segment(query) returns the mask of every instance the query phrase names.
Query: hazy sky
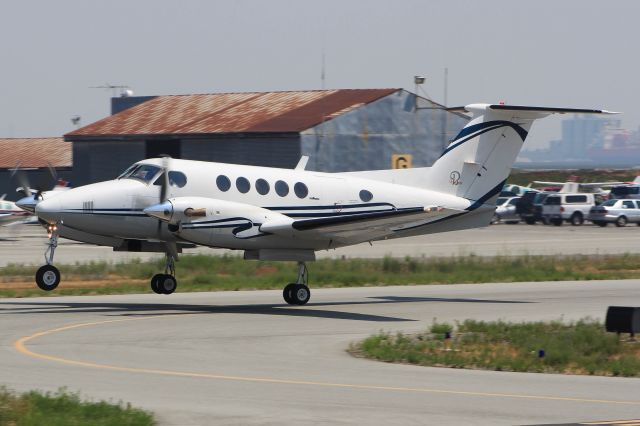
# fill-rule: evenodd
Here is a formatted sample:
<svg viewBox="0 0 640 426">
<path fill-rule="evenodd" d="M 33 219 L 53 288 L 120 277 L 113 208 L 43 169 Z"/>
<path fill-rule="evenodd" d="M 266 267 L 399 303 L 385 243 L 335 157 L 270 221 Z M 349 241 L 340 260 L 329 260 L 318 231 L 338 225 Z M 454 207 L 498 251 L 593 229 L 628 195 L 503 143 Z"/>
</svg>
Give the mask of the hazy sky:
<svg viewBox="0 0 640 426">
<path fill-rule="evenodd" d="M 449 105 L 501 101 L 522 104 L 598 108 L 622 111 L 623 126 L 634 130 L 640 123 L 640 111 L 635 106 L 639 92 L 638 45 L 640 38 L 640 1 L 551 0 L 519 1 L 470 0 L 414 1 L 393 0 L 255 1 L 211 1 L 121 0 L 97 1 L 3 1 L 0 5 L 0 137 L 58 136 L 73 129 L 70 118 L 80 114 L 84 125 L 108 115 L 110 91 L 88 88 L 106 83 L 130 85 L 137 95 L 319 89 L 323 48 L 326 56 L 326 88 L 367 88 L 402 87 L 413 91 L 413 75 L 418 74 L 428 77 L 424 89 L 434 100 L 442 102 L 444 67 L 449 69 Z M 559 120 L 549 119 L 534 126 L 528 146 L 541 146 L 559 135 Z"/>
</svg>

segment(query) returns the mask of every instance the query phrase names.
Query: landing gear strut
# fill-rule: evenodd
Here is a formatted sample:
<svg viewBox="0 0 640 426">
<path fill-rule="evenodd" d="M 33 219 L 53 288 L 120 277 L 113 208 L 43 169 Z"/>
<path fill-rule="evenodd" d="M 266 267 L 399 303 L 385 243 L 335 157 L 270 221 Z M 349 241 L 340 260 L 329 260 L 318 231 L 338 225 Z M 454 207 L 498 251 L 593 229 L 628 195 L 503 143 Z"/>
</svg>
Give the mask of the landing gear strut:
<svg viewBox="0 0 640 426">
<path fill-rule="evenodd" d="M 175 276 L 175 260 L 173 256 L 168 252 L 166 256 L 165 273 L 163 274 L 157 274 L 152 277 L 151 282 L 151 289 L 157 294 L 163 294 L 167 295 L 172 293 L 176 290 L 177 286 L 177 282 Z"/>
<path fill-rule="evenodd" d="M 309 287 L 307 286 L 308 272 L 305 262 L 298 262 L 298 275 L 297 282 L 288 284 L 283 291 L 284 300 L 289 304 L 294 305 L 304 305 L 309 301 L 311 293 Z"/>
<path fill-rule="evenodd" d="M 57 247 L 58 241 L 57 224 L 49 224 L 47 228 L 49 239 L 46 250 L 44 255 L 46 264 L 38 269 L 35 276 L 36 283 L 39 288 L 46 291 L 54 290 L 59 284 L 61 276 L 59 271 L 53 264 L 54 254 Z"/>
</svg>

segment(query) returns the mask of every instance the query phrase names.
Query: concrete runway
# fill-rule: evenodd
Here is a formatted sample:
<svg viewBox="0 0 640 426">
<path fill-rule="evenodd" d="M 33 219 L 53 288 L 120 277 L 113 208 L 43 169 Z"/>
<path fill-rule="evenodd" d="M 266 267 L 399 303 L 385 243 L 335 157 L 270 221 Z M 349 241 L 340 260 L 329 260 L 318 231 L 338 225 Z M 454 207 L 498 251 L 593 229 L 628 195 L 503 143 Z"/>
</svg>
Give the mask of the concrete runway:
<svg viewBox="0 0 640 426">
<path fill-rule="evenodd" d="M 640 379 L 455 370 L 391 364 L 354 358 L 345 352 L 349 344 L 380 330 L 418 331 L 430 325 L 434 317 L 443 322 L 469 318 L 513 320 L 603 318 L 608 305 L 640 305 L 640 280 L 618 281 L 530 283 L 328 289 L 314 290 L 311 302 L 306 307 L 291 307 L 281 303 L 281 291 L 202 293 L 18 299 L 0 299 L 0 382 L 16 390 L 40 389 L 53 390 L 63 386 L 93 398 L 123 400 L 154 411 L 163 425 L 298 425 L 302 424 L 441 425 L 508 425 L 640 418 Z"/>
<path fill-rule="evenodd" d="M 381 258 L 387 255 L 398 257 L 412 256 L 410 257 L 457 256 L 473 254 L 480 256 L 513 255 L 543 255 L 606 254 L 639 253 L 640 227 L 635 225 L 622 228 L 611 226 L 604 228 L 588 225 L 576 227 L 566 225 L 561 227 L 537 225 L 533 226 L 524 224 L 512 225 L 499 224 L 485 228 L 428 235 L 389 241 L 374 242 L 372 246 L 364 244 L 333 250 L 317 252 L 318 258 L 353 257 Z M 46 240 L 46 232 L 38 226 L 15 225 L 10 227 L 0 227 L 0 267 L 9 263 L 42 264 Z M 99 247 L 61 239 L 55 257 L 56 263 L 71 263 L 96 260 L 118 261 L 136 258 L 146 259 L 160 257 L 162 254 L 113 252 L 111 248 Z M 185 254 L 192 253 L 220 254 L 229 251 L 201 248 L 185 250 Z M 243 252 L 234 252 L 241 256 Z"/>
</svg>

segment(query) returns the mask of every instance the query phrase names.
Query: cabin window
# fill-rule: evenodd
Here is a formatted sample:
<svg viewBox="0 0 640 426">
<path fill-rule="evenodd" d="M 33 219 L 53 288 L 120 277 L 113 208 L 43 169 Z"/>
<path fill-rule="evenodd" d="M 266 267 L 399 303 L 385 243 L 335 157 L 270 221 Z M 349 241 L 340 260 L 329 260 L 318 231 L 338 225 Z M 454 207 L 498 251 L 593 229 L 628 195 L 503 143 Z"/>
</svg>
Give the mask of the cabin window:
<svg viewBox="0 0 640 426">
<path fill-rule="evenodd" d="M 187 182 L 187 178 L 185 174 L 181 172 L 177 171 L 169 171 L 168 176 L 169 184 L 172 186 L 176 186 L 180 188 L 184 187 L 185 186 Z"/>
<path fill-rule="evenodd" d="M 240 193 L 246 193 L 250 190 L 251 186 L 249 180 L 243 177 L 240 177 L 236 179 L 236 187 Z"/>
<path fill-rule="evenodd" d="M 287 183 L 281 180 L 280 180 L 276 182 L 275 186 L 275 190 L 278 195 L 282 197 L 285 197 L 289 192 L 289 187 Z"/>
<path fill-rule="evenodd" d="M 361 190 L 359 193 L 359 195 L 360 199 L 364 202 L 368 202 L 372 200 L 373 196 L 371 192 L 367 190 Z"/>
<path fill-rule="evenodd" d="M 230 180 L 227 176 L 223 175 L 219 175 L 216 180 L 216 182 L 217 186 L 220 191 L 225 192 L 229 190 L 231 186 L 231 182 Z"/>
<path fill-rule="evenodd" d="M 306 198 L 308 194 L 308 190 L 307 186 L 303 183 L 301 182 L 297 182 L 294 186 L 294 191 L 297 197 L 302 199 Z"/>
<path fill-rule="evenodd" d="M 268 182 L 266 180 L 262 179 L 257 179 L 255 183 L 255 187 L 258 193 L 262 195 L 266 195 L 269 191 L 270 190 L 270 186 Z"/>
</svg>

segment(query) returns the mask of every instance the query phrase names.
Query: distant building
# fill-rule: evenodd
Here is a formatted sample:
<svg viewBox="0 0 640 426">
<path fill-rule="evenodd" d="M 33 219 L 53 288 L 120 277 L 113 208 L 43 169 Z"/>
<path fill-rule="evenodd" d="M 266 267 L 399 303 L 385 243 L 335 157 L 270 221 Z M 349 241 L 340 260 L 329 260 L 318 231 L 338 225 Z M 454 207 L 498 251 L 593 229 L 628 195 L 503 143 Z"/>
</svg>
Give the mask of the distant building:
<svg viewBox="0 0 640 426">
<path fill-rule="evenodd" d="M 231 93 L 118 98 L 112 100 L 113 115 L 64 135 L 65 140 L 73 143 L 74 172 L 73 181 L 78 185 L 114 178 L 133 162 L 166 154 L 176 158 L 289 168 L 296 165 L 301 155 L 309 156 L 308 170 L 333 172 L 391 168 L 394 159 L 397 166 L 431 166 L 449 142 L 469 120 L 465 115 L 448 112 L 440 105 L 402 89 L 345 89 L 333 90 L 245 93 Z"/>
<path fill-rule="evenodd" d="M 0 138 L 0 186 L 0 196 L 6 193 L 6 198 L 15 201 L 23 196 L 15 192 L 20 184 L 10 177 L 13 171 L 17 166 L 26 171 L 30 186 L 34 187 L 52 183 L 49 167 L 54 169 L 58 178 L 69 181 L 72 176 L 72 147 L 70 143 L 66 142 L 60 137 L 49 137 L 45 138 Z"/>
<path fill-rule="evenodd" d="M 554 168 L 586 167 L 590 168 L 601 167 L 636 167 L 640 165 L 640 132 L 631 132 L 621 128 L 621 121 L 616 118 L 602 118 L 587 115 L 570 118 L 562 121 L 562 128 L 561 139 L 551 141 L 548 149 L 540 149 L 532 151 L 523 151 L 516 166 Z"/>
</svg>

